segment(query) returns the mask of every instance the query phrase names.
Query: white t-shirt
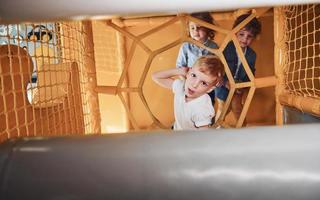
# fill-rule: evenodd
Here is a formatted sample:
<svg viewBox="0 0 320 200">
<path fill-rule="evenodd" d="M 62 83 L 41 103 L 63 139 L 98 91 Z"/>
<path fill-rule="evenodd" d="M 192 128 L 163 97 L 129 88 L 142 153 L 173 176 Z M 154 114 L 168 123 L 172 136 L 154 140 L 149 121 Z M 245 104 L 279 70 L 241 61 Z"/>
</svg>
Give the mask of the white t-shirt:
<svg viewBox="0 0 320 200">
<path fill-rule="evenodd" d="M 177 79 L 173 83 L 172 87 L 174 95 L 174 111 L 175 119 L 174 130 L 178 130 L 195 129 L 198 127 L 203 126 L 210 125 L 213 117 L 214 117 L 215 113 L 210 96 L 207 93 L 201 96 L 186 103 L 184 88 L 185 81 Z"/>
</svg>

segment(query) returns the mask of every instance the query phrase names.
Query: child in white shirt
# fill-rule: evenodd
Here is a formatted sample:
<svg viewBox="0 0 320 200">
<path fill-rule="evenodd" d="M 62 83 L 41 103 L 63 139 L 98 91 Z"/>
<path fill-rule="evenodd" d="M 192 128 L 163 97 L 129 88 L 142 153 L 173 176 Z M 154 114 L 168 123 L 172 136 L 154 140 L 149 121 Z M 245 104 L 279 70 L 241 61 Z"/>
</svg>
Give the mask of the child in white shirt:
<svg viewBox="0 0 320 200">
<path fill-rule="evenodd" d="M 193 68 L 185 68 L 187 67 L 170 69 L 157 72 L 152 75 L 153 80 L 161 86 L 173 90 L 174 94 L 174 109 L 175 119 L 174 130 L 196 129 L 204 127 L 208 127 L 212 124 L 212 119 L 215 115 L 214 109 L 210 98 L 207 93 L 211 92 L 221 80 L 224 73 L 224 69 L 223 65 L 218 57 L 213 55 L 199 57 L 192 67 Z M 185 77 L 185 80 L 175 79 L 172 78 L 176 76 L 181 76 Z"/>
</svg>

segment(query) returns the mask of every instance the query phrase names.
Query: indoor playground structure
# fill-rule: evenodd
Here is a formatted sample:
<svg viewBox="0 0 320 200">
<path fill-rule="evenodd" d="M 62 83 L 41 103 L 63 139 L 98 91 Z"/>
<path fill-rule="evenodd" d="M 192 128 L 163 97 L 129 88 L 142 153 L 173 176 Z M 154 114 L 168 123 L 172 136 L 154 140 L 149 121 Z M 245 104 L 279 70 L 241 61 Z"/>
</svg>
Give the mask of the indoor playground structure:
<svg viewBox="0 0 320 200">
<path fill-rule="evenodd" d="M 288 1 L 282 0 L 234 2 L 230 0 L 222 1 L 144 1 L 86 1 L 55 3 L 45 0 L 42 5 L 32 0 L 20 2 L 5 0 L 0 9 L 0 199 L 203 199 L 319 199 L 320 172 L 319 167 L 319 125 L 310 123 L 320 123 L 320 1 Z M 189 42 L 218 56 L 224 65 L 230 89 L 223 111 L 211 128 L 195 132 L 170 130 L 174 121 L 172 92 L 156 85 L 150 77 L 153 72 L 175 67 L 179 48 L 183 42 Z M 253 75 L 235 34 L 254 18 L 261 22 L 262 30 L 251 46 L 257 54 L 256 71 Z M 234 42 L 239 58 L 250 81 L 238 83 L 234 80 L 223 52 L 230 40 Z M 218 45 L 219 49 L 211 49 L 189 37 L 188 22 L 193 22 L 215 32 L 214 40 Z M 247 88 L 240 117 L 236 118 L 230 110 L 234 93 L 240 88 Z M 192 12 L 209 11 L 214 20 L 213 24 L 191 17 Z M 235 18 L 246 13 L 251 14 L 236 27 L 232 28 Z M 27 6 L 34 5 L 34 10 Z"/>
<path fill-rule="evenodd" d="M 103 20 L 96 20 L 23 23 L 13 24 L 9 21 L 1 26 L 0 38 L 1 62 L 0 135 L 3 140 L 14 137 L 33 136 L 125 132 L 141 130 L 169 129 L 173 122 L 173 100 L 171 92 L 159 88 L 151 80 L 151 73 L 157 70 L 174 67 L 179 47 L 184 42 L 189 42 L 206 49 L 219 56 L 226 67 L 226 61 L 222 53 L 228 42 L 233 40 L 250 82 L 235 83 L 228 67 L 224 68 L 231 87 L 223 112 L 216 124 L 225 128 L 241 127 L 246 117 L 247 126 L 280 125 L 290 122 L 290 114 L 284 113 L 284 107 L 295 109 L 291 115 L 308 114 L 312 116 L 320 116 L 319 89 L 319 75 L 320 71 L 319 54 L 319 4 L 313 4 L 274 7 L 262 7 L 246 9 L 234 9 L 229 11 L 211 12 L 216 24 L 210 24 L 185 14 L 114 18 Z M 262 32 L 253 44 L 253 49 L 257 52 L 256 71 L 255 77 L 250 70 L 234 34 L 254 17 L 258 18 L 262 25 Z M 187 25 L 190 20 L 215 31 L 215 40 L 220 49 L 211 49 L 190 38 Z M 234 92 L 236 88 L 249 88 L 240 117 L 237 121 L 231 113 L 226 115 Z M 232 30 L 231 26 L 235 18 L 244 13 L 252 13 L 247 19 Z"/>
</svg>

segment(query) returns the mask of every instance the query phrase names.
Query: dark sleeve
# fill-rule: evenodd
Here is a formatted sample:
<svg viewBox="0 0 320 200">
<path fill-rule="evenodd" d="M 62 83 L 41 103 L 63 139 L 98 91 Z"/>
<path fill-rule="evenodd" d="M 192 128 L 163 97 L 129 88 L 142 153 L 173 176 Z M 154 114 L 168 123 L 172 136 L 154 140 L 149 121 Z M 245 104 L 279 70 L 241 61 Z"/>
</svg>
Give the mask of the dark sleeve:
<svg viewBox="0 0 320 200">
<path fill-rule="evenodd" d="M 254 76 L 255 74 L 255 69 L 256 53 L 250 48 L 247 49 L 247 54 L 246 58 L 250 69 Z M 245 74 L 243 78 L 240 79 L 244 82 L 246 82 L 250 81 L 250 80 L 243 67 L 244 74 Z"/>
<path fill-rule="evenodd" d="M 231 57 L 229 56 L 232 56 L 231 41 L 230 44 L 229 42 L 223 51 L 223 54 L 226 60 L 227 60 Z"/>
<path fill-rule="evenodd" d="M 232 65 L 234 65 L 235 61 L 235 57 L 236 55 L 233 43 L 231 42 L 229 42 L 227 46 L 225 48 L 223 52 L 224 57 L 227 63 L 229 69 L 230 69 L 232 75 Z M 226 72 L 224 77 L 225 83 L 228 80 L 227 77 Z"/>
<path fill-rule="evenodd" d="M 254 76 L 255 74 L 255 70 L 256 72 L 255 65 L 256 57 L 256 53 L 252 50 L 250 57 L 250 59 L 248 61 L 249 66 L 253 74 Z"/>
</svg>

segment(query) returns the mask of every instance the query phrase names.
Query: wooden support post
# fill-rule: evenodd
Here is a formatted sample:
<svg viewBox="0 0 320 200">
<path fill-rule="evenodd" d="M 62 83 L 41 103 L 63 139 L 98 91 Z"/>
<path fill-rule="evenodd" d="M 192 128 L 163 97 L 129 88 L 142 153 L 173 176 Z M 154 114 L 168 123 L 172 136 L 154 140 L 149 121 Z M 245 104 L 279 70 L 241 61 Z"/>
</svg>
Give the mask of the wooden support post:
<svg viewBox="0 0 320 200">
<path fill-rule="evenodd" d="M 99 106 L 98 95 L 96 91 L 95 90 L 97 86 L 96 71 L 94 55 L 93 36 L 92 29 L 92 25 L 91 21 L 83 21 L 82 23 L 85 34 L 84 35 L 84 48 L 85 52 L 84 61 L 84 67 L 83 72 L 85 73 L 83 77 L 86 77 L 86 83 L 85 87 L 86 97 L 85 101 L 88 102 L 87 113 L 85 114 L 89 115 L 90 125 L 89 127 L 86 127 L 86 133 L 101 133 L 101 119 Z"/>
<path fill-rule="evenodd" d="M 284 60 L 284 56 L 285 56 L 282 48 L 284 44 L 283 45 L 284 35 L 284 26 L 285 26 L 283 17 L 281 13 L 281 8 L 277 7 L 278 8 L 274 8 L 274 44 L 275 42 L 274 51 L 274 60 L 275 74 L 277 78 L 277 83 L 275 88 L 276 108 L 276 124 L 279 125 L 283 125 L 283 107 L 280 103 L 279 98 L 280 93 L 284 90 L 283 81 L 283 74 L 282 72 Z"/>
</svg>

